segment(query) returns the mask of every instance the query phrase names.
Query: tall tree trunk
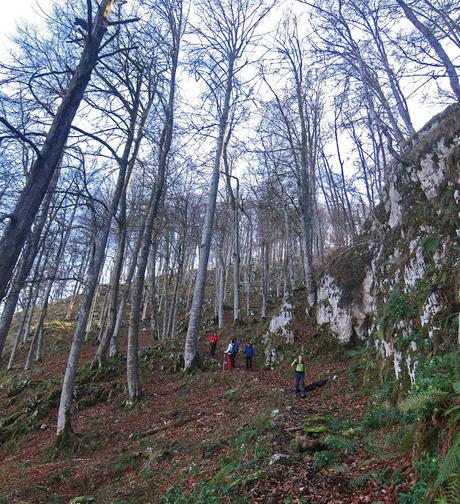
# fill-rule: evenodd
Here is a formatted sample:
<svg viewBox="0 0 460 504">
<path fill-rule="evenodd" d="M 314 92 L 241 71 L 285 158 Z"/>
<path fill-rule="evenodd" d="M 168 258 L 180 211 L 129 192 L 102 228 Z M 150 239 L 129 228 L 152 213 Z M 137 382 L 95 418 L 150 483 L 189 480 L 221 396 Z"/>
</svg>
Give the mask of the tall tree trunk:
<svg viewBox="0 0 460 504">
<path fill-rule="evenodd" d="M 223 250 L 219 250 L 219 280 L 218 303 L 218 327 L 223 328 L 225 324 L 224 304 L 225 304 L 225 290 L 226 283 L 225 279 L 226 275 L 226 267 Z"/>
<path fill-rule="evenodd" d="M 16 308 L 20 293 L 24 286 L 28 276 L 31 270 L 41 243 L 46 239 L 46 236 L 40 240 L 47 218 L 50 205 L 56 185 L 59 171 L 56 171 L 47 194 L 42 205 L 40 217 L 35 225 L 23 251 L 21 259 L 2 312 L 0 323 L 0 362 L 6 339 Z"/>
<path fill-rule="evenodd" d="M 262 297 L 261 318 L 265 319 L 267 316 L 268 298 L 269 292 L 269 256 L 268 245 L 265 240 L 262 244 Z"/>
<path fill-rule="evenodd" d="M 165 246 L 166 246 L 164 267 L 163 272 L 162 278 L 163 282 L 162 303 L 161 311 L 162 315 L 162 328 L 161 337 L 164 341 L 167 337 L 168 303 L 168 291 L 170 280 L 170 271 L 171 249 L 171 243 L 167 235 L 165 238 Z"/>
<path fill-rule="evenodd" d="M 207 273 L 207 269 L 211 245 L 217 194 L 225 140 L 229 117 L 231 96 L 233 85 L 233 69 L 234 61 L 230 60 L 226 83 L 225 94 L 219 126 L 219 132 L 216 147 L 212 177 L 208 194 L 205 218 L 202 232 L 200 248 L 199 262 L 187 333 L 184 352 L 185 369 L 187 370 L 191 368 L 197 352 L 197 343 L 202 313 L 202 309 Z"/>
<path fill-rule="evenodd" d="M 140 229 L 134 246 L 130 265 L 128 271 L 122 296 L 118 307 L 115 325 L 112 336 L 110 340 L 110 357 L 115 357 L 118 353 L 118 342 L 122 324 L 123 321 L 124 309 L 128 300 L 131 285 L 136 268 L 137 260 L 142 243 L 142 238 L 144 234 L 145 224 L 145 217 L 142 221 Z"/>
<path fill-rule="evenodd" d="M 8 363 L 7 370 L 12 370 L 14 362 L 20 344 L 23 339 L 23 334 L 28 334 L 29 329 L 37 298 L 39 289 L 37 282 L 41 274 L 42 264 L 42 255 L 40 255 L 37 261 L 32 278 L 32 281 L 28 289 L 27 296 L 27 303 L 21 324 L 17 332 Z M 45 258 L 45 266 L 46 268 L 47 258 Z"/>
<path fill-rule="evenodd" d="M 95 246 L 89 265 L 86 284 L 68 359 L 63 382 L 58 414 L 57 429 L 57 435 L 59 436 L 71 431 L 71 408 L 75 381 L 81 349 L 84 339 L 89 315 L 102 266 L 105 258 L 105 251 L 111 227 L 112 219 L 116 214 L 122 192 L 125 186 L 125 180 L 129 157 L 134 139 L 134 128 L 131 128 L 125 145 L 123 155 L 119 164 L 119 171 L 116 184 L 107 217 L 100 235 L 99 241 Z M 132 117 L 132 122 L 136 121 L 139 103 L 136 103 Z"/>
<path fill-rule="evenodd" d="M 77 201 L 74 207 L 69 221 L 60 241 L 53 264 L 51 267 L 49 274 L 50 278 L 49 278 L 43 299 L 43 304 L 38 323 L 32 340 L 24 369 L 29 370 L 32 365 L 33 353 L 36 352 L 35 359 L 37 361 L 41 360 L 41 355 L 44 331 L 44 322 L 46 317 L 51 291 L 53 287 L 55 278 L 58 272 L 62 257 L 70 236 L 71 231 L 76 212 L 78 201 Z"/>
<path fill-rule="evenodd" d="M 178 295 L 182 280 L 182 273 L 184 264 L 185 256 L 185 249 L 184 244 L 185 236 L 179 236 L 176 271 L 174 282 L 173 292 L 167 328 L 167 332 L 166 333 L 171 339 L 175 337 L 176 320 L 177 316 L 178 300 Z"/>
<path fill-rule="evenodd" d="M 68 308 L 66 313 L 65 320 L 69 320 L 71 316 L 77 299 L 80 293 L 80 289 L 82 284 L 81 279 L 84 278 L 84 273 L 87 269 L 88 265 L 89 256 L 87 248 L 85 248 L 85 251 L 81 261 L 81 263 L 78 271 L 77 278 L 71 297 L 71 301 L 68 305 Z"/>
<path fill-rule="evenodd" d="M 129 398 L 133 401 L 139 399 L 141 394 L 138 365 L 138 341 L 140 321 L 140 310 L 145 279 L 145 273 L 148 261 L 155 222 L 160 204 L 164 195 L 167 164 L 173 137 L 174 121 L 174 110 L 176 86 L 176 77 L 180 46 L 182 16 L 180 17 L 178 26 L 171 26 L 173 37 L 173 47 L 171 53 L 171 72 L 167 105 L 165 109 L 165 118 L 159 144 L 158 171 L 155 183 L 155 188 L 152 193 L 147 216 L 145 231 L 145 237 L 141 248 L 132 295 L 128 339 L 127 366 L 127 381 Z"/>
</svg>

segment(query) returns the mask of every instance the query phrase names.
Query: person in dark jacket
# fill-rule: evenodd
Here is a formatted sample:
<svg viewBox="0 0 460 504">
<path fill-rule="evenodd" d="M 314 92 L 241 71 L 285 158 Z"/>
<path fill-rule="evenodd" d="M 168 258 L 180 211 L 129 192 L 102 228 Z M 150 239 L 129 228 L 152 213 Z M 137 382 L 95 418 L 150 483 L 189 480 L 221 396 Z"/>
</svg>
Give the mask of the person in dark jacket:
<svg viewBox="0 0 460 504">
<path fill-rule="evenodd" d="M 254 349 L 251 343 L 249 342 L 245 347 L 243 351 L 246 362 L 246 370 L 252 370 L 252 366 L 253 358 L 255 354 Z"/>
<path fill-rule="evenodd" d="M 235 369 L 236 365 L 236 359 L 238 352 L 239 354 L 240 349 L 240 345 L 239 341 L 235 340 L 234 343 L 233 361 L 233 366 Z"/>
</svg>

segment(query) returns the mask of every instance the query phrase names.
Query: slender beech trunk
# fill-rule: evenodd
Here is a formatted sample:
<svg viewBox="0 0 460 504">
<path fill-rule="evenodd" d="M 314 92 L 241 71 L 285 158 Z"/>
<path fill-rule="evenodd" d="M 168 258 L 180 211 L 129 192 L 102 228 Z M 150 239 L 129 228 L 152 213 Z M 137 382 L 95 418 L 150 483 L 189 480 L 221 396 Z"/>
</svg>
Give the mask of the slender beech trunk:
<svg viewBox="0 0 460 504">
<path fill-rule="evenodd" d="M 214 319 L 218 324 L 219 316 L 219 297 L 220 299 L 219 292 L 220 285 L 219 282 L 219 275 L 220 271 L 218 259 L 216 256 L 215 258 L 214 278 L 215 286 L 214 310 Z"/>
<path fill-rule="evenodd" d="M 265 319 L 267 315 L 268 298 L 269 290 L 269 256 L 268 245 L 266 241 L 262 245 L 262 291 L 262 297 L 261 318 Z"/>
<path fill-rule="evenodd" d="M 233 76 L 234 60 L 230 58 L 225 89 L 225 93 L 219 125 L 219 131 L 217 140 L 213 171 L 207 200 L 207 204 L 205 218 L 201 238 L 199 262 L 187 333 L 184 352 L 185 369 L 187 370 L 191 368 L 197 352 L 198 334 L 201 320 L 205 286 L 206 282 L 208 261 L 211 247 L 212 235 L 216 203 L 224 146 L 228 124 L 230 108 L 230 103 L 233 85 Z"/>
<path fill-rule="evenodd" d="M 119 170 L 116 184 L 106 220 L 100 232 L 99 241 L 95 244 L 88 269 L 84 294 L 77 321 L 64 376 L 58 414 L 57 429 L 57 435 L 59 436 L 71 431 L 71 410 L 74 387 L 82 345 L 84 341 L 88 319 L 101 270 L 105 259 L 105 251 L 111 227 L 112 218 L 116 215 L 122 192 L 125 186 L 125 180 L 129 157 L 134 139 L 134 128 L 130 128 L 122 157 L 119 163 Z M 139 101 L 133 106 L 132 121 L 136 121 L 139 108 Z"/>
<path fill-rule="evenodd" d="M 233 314 L 234 322 L 241 322 L 240 291 L 240 245 L 239 214 L 238 210 L 239 200 L 239 180 L 237 177 L 230 175 L 230 168 L 227 151 L 230 138 L 231 131 L 228 132 L 224 147 L 223 158 L 225 170 L 227 186 L 227 190 L 230 200 L 232 211 L 232 259 L 233 281 Z M 236 194 L 234 194 L 231 184 L 231 178 L 236 179 Z"/>
<path fill-rule="evenodd" d="M 162 289 L 162 305 L 161 309 L 162 317 L 162 326 L 161 337 L 164 341 L 167 336 L 168 305 L 168 289 L 170 281 L 170 275 L 171 243 L 167 235 L 165 238 L 166 245 L 165 258 L 163 273 L 162 278 L 163 282 Z"/>
<path fill-rule="evenodd" d="M 248 235 L 249 233 L 248 242 L 248 253 L 246 269 L 246 308 L 247 316 L 250 317 L 251 315 L 251 303 L 250 303 L 252 271 L 253 265 L 252 249 L 253 241 L 253 230 L 252 221 L 250 218 L 249 222 L 249 226 Z"/>
<path fill-rule="evenodd" d="M 70 236 L 71 231 L 76 212 L 78 201 L 77 201 L 74 207 L 66 229 L 61 239 L 55 256 L 54 263 L 51 267 L 49 274 L 50 278 L 47 283 L 47 285 L 43 299 L 43 304 L 39 319 L 31 343 L 24 370 L 31 370 L 33 355 L 35 351 L 35 360 L 38 361 L 41 359 L 41 355 L 44 331 L 44 322 L 46 317 L 51 291 L 53 287 L 55 278 L 58 272 L 62 257 Z"/>
<path fill-rule="evenodd" d="M 40 240 L 47 218 L 54 191 L 56 186 L 59 171 L 56 172 L 42 206 L 40 216 L 34 227 L 23 251 L 19 265 L 7 297 L 0 321 L 0 362 L 2 356 L 5 343 L 16 308 L 20 293 L 24 286 L 28 276 L 31 270 L 41 243 L 46 239 L 46 235 Z M 48 225 L 47 231 L 50 229 Z"/>
<path fill-rule="evenodd" d="M 75 304 L 78 297 L 79 296 L 82 283 L 81 281 L 84 277 L 84 272 L 87 270 L 89 258 L 90 256 L 88 252 L 88 247 L 86 247 L 81 262 L 78 272 L 77 277 L 73 291 L 71 296 L 71 300 L 68 306 L 68 310 L 67 310 L 65 319 L 69 320 L 71 316 L 74 309 Z"/>
<path fill-rule="evenodd" d="M 36 283 L 41 273 L 42 261 L 42 253 L 38 259 L 33 273 L 32 280 L 27 292 L 27 303 L 22 321 L 17 333 L 9 359 L 7 369 L 9 370 L 13 368 L 14 361 L 20 344 L 23 339 L 23 334 L 27 334 L 29 329 L 35 305 L 37 298 L 39 287 Z"/>
<path fill-rule="evenodd" d="M 159 333 L 157 311 L 158 307 L 157 298 L 157 284 L 158 282 L 156 274 L 156 266 L 158 247 L 158 240 L 155 236 L 150 262 L 151 263 L 150 270 L 150 286 L 149 290 L 150 304 L 150 325 L 152 333 L 152 340 L 155 341 L 159 339 Z"/>
<path fill-rule="evenodd" d="M 123 320 L 124 310 L 129 297 L 130 288 L 134 275 L 140 248 L 142 244 L 142 238 L 144 234 L 145 224 L 145 217 L 142 221 L 140 229 L 134 246 L 130 265 L 128 271 L 123 292 L 119 303 L 115 325 L 112 336 L 110 340 L 110 357 L 115 357 L 118 353 L 118 345 L 119 337 Z"/>
<path fill-rule="evenodd" d="M 3 299 L 17 260 L 54 175 L 58 168 L 70 130 L 71 126 L 91 77 L 92 72 L 97 62 L 102 41 L 108 25 L 108 17 L 113 0 L 102 0 L 93 20 L 89 12 L 89 22 L 88 31 L 78 65 L 75 70 L 65 92 L 61 103 L 55 115 L 42 147 L 33 163 L 26 183 L 18 199 L 0 242 L 0 256 L 2 260 L 0 264 L 0 301 Z"/>
<path fill-rule="evenodd" d="M 182 11 L 177 24 L 172 22 L 170 27 L 172 31 L 173 45 L 171 52 L 171 72 L 167 105 L 165 109 L 165 118 L 159 144 L 158 171 L 155 183 L 155 188 L 152 193 L 147 216 L 145 230 L 145 235 L 140 252 L 132 295 L 128 337 L 127 366 L 127 381 L 129 398 L 133 401 L 139 399 L 141 395 L 138 364 L 138 343 L 140 320 L 140 311 L 145 279 L 145 273 L 148 261 L 155 221 L 165 188 L 165 183 L 167 163 L 172 142 L 174 125 L 174 111 L 176 84 L 176 79 L 182 30 Z M 171 19 L 175 15 L 171 13 Z"/>
<path fill-rule="evenodd" d="M 184 231 L 184 235 L 179 236 L 178 250 L 177 254 L 176 275 L 175 273 L 173 292 L 166 334 L 167 337 L 174 338 L 175 336 L 175 330 L 177 314 L 178 302 L 178 295 L 180 287 L 182 280 L 182 273 L 184 264 L 185 256 L 185 249 L 184 244 L 185 236 L 185 229 Z"/>
<path fill-rule="evenodd" d="M 225 302 L 225 288 L 226 280 L 225 282 L 226 272 L 226 267 L 223 250 L 219 250 L 219 280 L 218 303 L 218 327 L 223 328 L 225 324 L 224 304 Z"/>
</svg>

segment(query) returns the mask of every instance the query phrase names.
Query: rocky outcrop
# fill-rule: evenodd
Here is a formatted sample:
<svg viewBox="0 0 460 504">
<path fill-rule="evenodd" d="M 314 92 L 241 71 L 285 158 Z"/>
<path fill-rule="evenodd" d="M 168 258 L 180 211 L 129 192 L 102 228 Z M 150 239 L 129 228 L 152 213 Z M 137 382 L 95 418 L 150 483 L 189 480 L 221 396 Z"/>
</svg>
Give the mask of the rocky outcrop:
<svg viewBox="0 0 460 504">
<path fill-rule="evenodd" d="M 294 343 L 294 334 L 292 329 L 293 315 L 293 306 L 290 300 L 285 296 L 280 311 L 269 321 L 268 331 L 262 336 L 262 343 L 264 347 L 264 367 L 267 369 L 273 369 L 283 360 L 283 356 L 279 351 L 286 343 L 290 344 Z"/>
<path fill-rule="evenodd" d="M 349 342 L 355 339 L 366 340 L 385 363 L 391 364 L 396 378 L 414 380 L 419 352 L 429 352 L 458 344 L 460 237 L 460 105 L 454 105 L 432 120 L 407 143 L 400 158 L 393 164 L 384 201 L 376 211 L 379 221 L 375 218 L 367 223 L 367 230 L 354 245 L 332 260 L 318 279 L 317 304 L 317 323 L 326 327 L 342 342 Z"/>
</svg>

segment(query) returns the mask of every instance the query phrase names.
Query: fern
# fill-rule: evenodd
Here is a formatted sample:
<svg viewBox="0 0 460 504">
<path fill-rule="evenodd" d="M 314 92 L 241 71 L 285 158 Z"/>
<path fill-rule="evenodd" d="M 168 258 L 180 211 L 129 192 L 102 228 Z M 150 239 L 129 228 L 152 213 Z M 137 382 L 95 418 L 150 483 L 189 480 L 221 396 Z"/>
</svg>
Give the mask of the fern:
<svg viewBox="0 0 460 504">
<path fill-rule="evenodd" d="M 432 390 L 427 390 L 416 393 L 407 398 L 402 401 L 399 407 L 403 411 L 418 411 L 423 409 L 431 403 L 438 403 L 447 398 L 450 394 L 447 392 L 437 389 Z"/>
<path fill-rule="evenodd" d="M 455 473 L 457 474 L 453 474 L 449 481 L 447 488 L 447 492 L 448 502 L 451 503 L 456 503 L 460 502 L 460 472 Z"/>
<path fill-rule="evenodd" d="M 438 488 L 446 482 L 452 477 L 456 474 L 460 474 L 460 432 L 458 432 L 455 437 L 453 442 L 443 461 L 440 466 L 437 479 L 435 483 L 435 487 Z"/>
<path fill-rule="evenodd" d="M 456 405 L 446 411 L 442 414 L 446 417 L 450 417 L 448 420 L 448 426 L 454 425 L 458 425 L 460 422 L 460 405 Z"/>
</svg>

